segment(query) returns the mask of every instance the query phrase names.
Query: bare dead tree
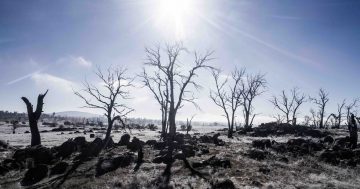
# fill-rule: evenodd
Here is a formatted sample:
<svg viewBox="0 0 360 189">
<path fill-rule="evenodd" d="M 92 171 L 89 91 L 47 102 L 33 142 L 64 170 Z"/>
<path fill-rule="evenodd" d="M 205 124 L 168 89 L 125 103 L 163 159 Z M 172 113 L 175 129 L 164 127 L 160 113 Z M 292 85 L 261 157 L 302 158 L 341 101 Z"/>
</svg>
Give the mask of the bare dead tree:
<svg viewBox="0 0 360 189">
<path fill-rule="evenodd" d="M 83 83 L 84 89 L 78 92 L 74 93 L 79 97 L 87 104 L 83 107 L 88 108 L 99 109 L 103 111 L 107 119 L 108 125 L 106 134 L 105 141 L 103 148 L 107 147 L 107 144 L 111 137 L 110 137 L 113 125 L 116 120 L 120 121 L 125 128 L 124 120 L 129 113 L 134 110 L 130 108 L 123 104 L 118 101 L 121 100 L 129 99 L 129 93 L 128 88 L 133 86 L 132 84 L 133 78 L 126 77 L 126 69 L 120 68 L 114 68 L 110 67 L 104 72 L 98 67 L 95 73 L 102 83 L 101 87 L 91 84 L 86 80 Z"/>
<path fill-rule="evenodd" d="M 334 124 L 333 123 L 334 121 L 332 120 L 336 120 L 337 123 L 338 117 L 334 114 L 333 113 L 329 115 L 326 120 L 324 125 L 326 129 L 327 127 L 327 130 L 329 126 L 329 122 L 330 120 L 330 124 Z M 333 126 L 335 125 L 333 125 L 331 125 Z"/>
<path fill-rule="evenodd" d="M 164 80 L 168 80 L 169 90 L 169 111 L 168 115 L 169 133 L 172 136 L 174 136 L 176 132 L 176 116 L 179 109 L 183 106 L 183 102 L 189 102 L 198 107 L 195 101 L 194 92 L 187 89 L 191 86 L 195 88 L 195 89 L 199 89 L 201 86 L 197 84 L 194 80 L 199 70 L 208 68 L 212 69 L 214 68 L 206 64 L 211 60 L 212 60 L 211 56 L 214 52 L 208 52 L 203 55 L 199 55 L 199 54 L 195 52 L 194 65 L 189 69 L 187 73 L 183 73 L 179 68 L 181 64 L 179 57 L 181 53 L 187 50 L 179 43 L 174 45 L 167 45 L 165 50 L 166 54 L 166 61 L 162 61 L 160 58 L 161 53 L 160 51 L 160 47 L 152 48 L 146 48 L 145 50 L 147 58 L 145 65 L 150 66 L 157 69 L 161 71 L 162 74 L 161 77 Z"/>
<path fill-rule="evenodd" d="M 342 117 L 344 117 L 343 108 L 344 108 L 346 104 L 346 100 L 345 99 L 341 102 L 343 103 L 337 104 L 337 116 L 334 116 L 335 120 L 336 120 L 335 127 L 336 128 L 340 128 L 340 126 L 342 122 Z"/>
<path fill-rule="evenodd" d="M 295 125 L 296 125 L 296 121 L 297 119 L 296 117 L 298 113 L 298 111 L 300 107 L 303 103 L 307 101 L 306 99 L 306 95 L 302 93 L 301 95 L 298 91 L 298 88 L 294 87 L 296 88 L 293 88 L 292 92 L 292 96 L 294 100 L 294 104 L 292 112 L 292 124 Z"/>
<path fill-rule="evenodd" d="M 325 89 L 320 88 L 318 95 L 318 98 L 314 98 L 310 97 L 310 100 L 317 105 L 318 105 L 319 118 L 320 118 L 319 124 L 319 128 L 324 128 L 324 120 L 326 104 L 327 104 L 329 100 L 328 95 L 329 97 L 329 93 L 324 90 Z"/>
<path fill-rule="evenodd" d="M 274 106 L 275 108 L 279 110 L 283 113 L 287 123 L 290 123 L 291 120 L 293 125 L 296 125 L 296 118 L 297 112 L 300 106 L 306 101 L 305 96 L 304 94 L 299 95 L 298 88 L 293 88 L 291 91 L 291 97 L 290 97 L 286 94 L 284 90 L 283 90 L 281 95 L 279 97 L 273 96 L 273 97 L 270 101 Z M 291 119 L 290 121 L 290 117 L 291 115 Z"/>
<path fill-rule="evenodd" d="M 222 109 L 224 113 L 224 117 L 227 119 L 228 129 L 228 138 L 232 138 L 236 116 L 236 112 L 243 102 L 242 97 L 242 93 L 241 82 L 242 78 L 245 74 L 245 69 L 240 69 L 240 70 L 236 68 L 232 73 L 230 79 L 228 78 L 221 82 L 219 77 L 221 72 L 218 70 L 213 70 L 212 73 L 215 83 L 216 89 L 210 92 L 210 97 L 214 103 Z"/>
<path fill-rule="evenodd" d="M 314 124 L 312 124 L 315 128 L 319 126 L 319 115 L 317 111 L 316 113 L 314 109 L 310 109 L 311 119 L 313 123 Z"/>
<path fill-rule="evenodd" d="M 285 119 L 284 116 L 279 115 L 281 114 L 277 114 L 272 116 L 276 121 L 277 124 L 279 124 L 283 123 L 284 119 Z"/>
<path fill-rule="evenodd" d="M 43 111 L 43 101 L 45 97 L 48 92 L 48 90 L 43 94 L 39 94 L 37 100 L 37 104 L 35 112 L 34 113 L 33 106 L 30 102 L 26 97 L 22 97 L 21 99 L 23 100 L 27 107 L 28 116 L 30 129 L 31 135 L 31 146 L 33 146 L 40 145 L 41 143 L 40 133 L 39 132 L 37 123 Z"/>
<path fill-rule="evenodd" d="M 161 112 L 161 116 L 162 120 L 161 119 L 162 127 L 162 134 L 166 134 L 167 133 L 169 105 L 169 79 L 166 77 L 164 77 L 163 72 L 162 73 L 160 69 L 155 70 L 152 76 L 148 74 L 144 68 L 143 72 L 140 76 L 145 87 L 147 87 L 151 92 L 154 96 L 157 102 L 159 103 Z M 158 51 L 154 52 L 152 61 L 159 62 L 161 58 L 159 48 Z"/>
<path fill-rule="evenodd" d="M 190 119 L 190 121 L 187 117 L 186 130 L 186 131 L 187 136 L 189 132 L 192 128 L 192 120 L 194 119 L 195 115 L 193 115 Z"/>
<path fill-rule="evenodd" d="M 290 100 L 284 90 L 283 90 L 281 95 L 279 97 L 273 96 L 273 97 L 270 101 L 274 106 L 275 108 L 279 110 L 283 113 L 286 120 L 286 123 L 289 123 L 290 121 L 290 114 L 293 109 L 294 102 L 294 98 L 292 97 Z"/>
<path fill-rule="evenodd" d="M 245 123 L 244 127 L 247 128 L 251 128 L 254 119 L 257 114 L 254 114 L 253 111 L 254 111 L 253 102 L 255 98 L 265 92 L 265 90 L 267 83 L 264 74 L 257 73 L 259 74 L 248 74 L 245 79 L 241 79 L 241 89 L 241 93 L 243 101 L 242 105 L 243 107 L 243 112 Z M 250 119 L 251 115 L 253 117 Z"/>
<path fill-rule="evenodd" d="M 310 125 L 311 117 L 307 115 L 304 117 L 304 120 L 302 124 L 305 126 L 309 126 Z"/>
<path fill-rule="evenodd" d="M 360 100 L 359 98 L 355 98 L 357 99 L 353 99 L 353 101 L 346 105 L 345 104 L 345 108 L 347 112 L 346 111 L 346 116 L 347 120 L 350 120 L 350 113 L 355 111 L 353 110 L 358 107 L 358 104 Z M 349 126 L 349 121 L 347 121 L 347 125 Z"/>
</svg>

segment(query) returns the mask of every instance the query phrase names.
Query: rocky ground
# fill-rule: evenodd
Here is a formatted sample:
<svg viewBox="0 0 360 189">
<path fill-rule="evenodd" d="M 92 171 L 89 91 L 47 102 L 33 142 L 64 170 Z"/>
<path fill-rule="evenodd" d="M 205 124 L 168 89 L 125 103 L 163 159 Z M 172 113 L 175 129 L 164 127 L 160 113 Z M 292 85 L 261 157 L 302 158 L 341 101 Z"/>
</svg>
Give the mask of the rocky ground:
<svg viewBox="0 0 360 189">
<path fill-rule="evenodd" d="M 233 139 L 227 139 L 225 130 L 208 133 L 199 133 L 188 135 L 180 133 L 175 137 L 175 142 L 171 142 L 166 138 L 160 139 L 159 134 L 146 140 L 123 133 L 120 139 L 111 141 L 109 148 L 100 151 L 103 141 L 99 138 L 91 138 L 79 137 L 69 140 L 58 146 L 50 147 L 39 146 L 16 149 L 9 146 L 3 142 L 0 146 L 3 156 L 0 166 L 0 188 L 146 188 L 360 188 L 360 149 L 347 149 L 349 141 L 345 130 L 331 130 L 321 131 L 299 126 L 268 124 L 250 130 L 243 130 L 236 132 Z"/>
</svg>

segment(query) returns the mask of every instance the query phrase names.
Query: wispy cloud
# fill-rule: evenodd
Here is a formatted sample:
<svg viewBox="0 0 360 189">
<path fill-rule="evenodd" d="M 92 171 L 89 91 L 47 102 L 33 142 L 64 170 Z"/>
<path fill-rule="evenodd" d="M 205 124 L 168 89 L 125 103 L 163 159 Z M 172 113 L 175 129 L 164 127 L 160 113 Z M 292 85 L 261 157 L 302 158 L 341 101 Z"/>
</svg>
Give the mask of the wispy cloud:
<svg viewBox="0 0 360 189">
<path fill-rule="evenodd" d="M 73 65 L 77 66 L 86 67 L 92 67 L 92 62 L 86 59 L 82 56 L 67 56 L 62 58 L 61 58 L 56 62 L 59 64 Z"/>
<path fill-rule="evenodd" d="M 39 74 L 40 73 L 44 70 L 46 69 L 44 67 L 43 69 L 33 72 L 29 74 L 25 75 L 13 80 L 6 83 L 6 85 L 11 85 L 26 79 L 31 77 L 35 75 L 35 74 Z"/>
<path fill-rule="evenodd" d="M 60 77 L 55 76 L 50 74 L 44 73 L 36 73 L 32 75 L 31 78 L 35 83 L 37 85 L 41 87 L 45 87 L 50 89 L 54 89 L 66 92 L 72 92 L 73 87 L 76 85 L 74 82 L 70 81 Z"/>
</svg>

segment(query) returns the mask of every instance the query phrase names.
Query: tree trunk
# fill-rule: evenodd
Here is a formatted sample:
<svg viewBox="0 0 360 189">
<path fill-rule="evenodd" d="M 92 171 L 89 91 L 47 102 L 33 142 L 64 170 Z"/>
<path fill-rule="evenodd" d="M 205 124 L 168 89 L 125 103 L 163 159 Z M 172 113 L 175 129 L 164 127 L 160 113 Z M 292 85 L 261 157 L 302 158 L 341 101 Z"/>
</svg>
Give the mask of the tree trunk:
<svg viewBox="0 0 360 189">
<path fill-rule="evenodd" d="M 245 114 L 245 126 L 243 127 L 248 128 L 250 128 L 249 123 L 249 116 L 250 116 L 248 111 L 246 111 Z"/>
<path fill-rule="evenodd" d="M 166 120 L 162 120 L 162 134 L 166 134 Z"/>
<path fill-rule="evenodd" d="M 323 125 L 323 113 L 321 113 L 320 124 L 319 122 L 319 127 L 321 130 L 324 126 Z"/>
<path fill-rule="evenodd" d="M 30 102 L 26 97 L 22 97 L 21 99 L 23 100 L 27 107 L 28 116 L 30 129 L 31 135 L 31 146 L 41 145 L 41 139 L 37 123 L 41 115 L 43 106 L 43 100 L 46 95 L 48 91 L 48 90 L 43 94 L 38 95 L 36 111 L 34 113 L 33 109 L 33 105 Z"/>
<path fill-rule="evenodd" d="M 233 126 L 230 126 L 229 130 L 228 131 L 228 138 L 233 138 Z"/>
<path fill-rule="evenodd" d="M 37 121 L 33 115 L 28 115 L 29 117 L 29 121 L 31 136 L 31 146 L 33 146 L 40 145 L 41 143 L 41 139 L 40 134 L 38 128 Z"/>
<path fill-rule="evenodd" d="M 105 142 L 103 146 L 103 148 L 106 148 L 110 139 L 111 135 L 111 132 L 113 124 L 111 117 L 108 117 L 108 125 L 106 135 L 104 140 Z"/>
<path fill-rule="evenodd" d="M 171 136 L 175 136 L 176 132 L 176 122 L 175 117 L 176 119 L 176 114 L 170 110 L 169 115 L 169 133 Z"/>
</svg>

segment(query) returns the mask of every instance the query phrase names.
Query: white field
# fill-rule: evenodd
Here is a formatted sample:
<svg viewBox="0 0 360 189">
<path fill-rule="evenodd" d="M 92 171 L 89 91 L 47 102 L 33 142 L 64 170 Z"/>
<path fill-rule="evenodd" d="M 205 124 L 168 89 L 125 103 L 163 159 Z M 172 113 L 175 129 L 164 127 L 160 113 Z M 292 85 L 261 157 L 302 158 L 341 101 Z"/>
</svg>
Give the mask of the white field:
<svg viewBox="0 0 360 189">
<path fill-rule="evenodd" d="M 47 147 L 51 147 L 59 145 L 71 138 L 74 138 L 80 136 L 84 136 L 88 142 L 95 139 L 89 137 L 91 133 L 84 134 L 83 131 L 84 131 L 83 127 L 77 129 L 81 133 L 73 133 L 76 131 L 63 131 L 64 134 L 60 134 L 63 132 L 50 132 L 53 129 L 58 127 L 39 126 L 39 132 L 46 130 L 49 132 L 40 133 L 42 144 Z M 30 145 L 31 137 L 31 133 L 25 133 L 25 131 L 30 131 L 30 127 L 18 127 L 15 134 L 12 134 L 12 126 L 4 123 L 0 123 L 0 139 L 8 143 L 12 146 L 17 147 L 24 147 Z M 126 130 L 112 131 L 112 137 L 115 143 L 119 141 L 121 136 L 125 133 L 129 133 L 131 137 L 136 137 L 144 141 L 151 139 L 158 139 L 160 135 L 159 131 L 141 130 L 134 129 L 130 131 Z M 226 127 L 220 126 L 193 126 L 193 130 L 189 132 L 189 134 L 198 133 L 209 133 Z M 105 137 L 105 131 L 97 130 L 93 130 L 95 135 L 98 137 L 103 138 Z M 87 131 L 94 128 L 93 126 L 86 126 L 85 129 Z"/>
</svg>

